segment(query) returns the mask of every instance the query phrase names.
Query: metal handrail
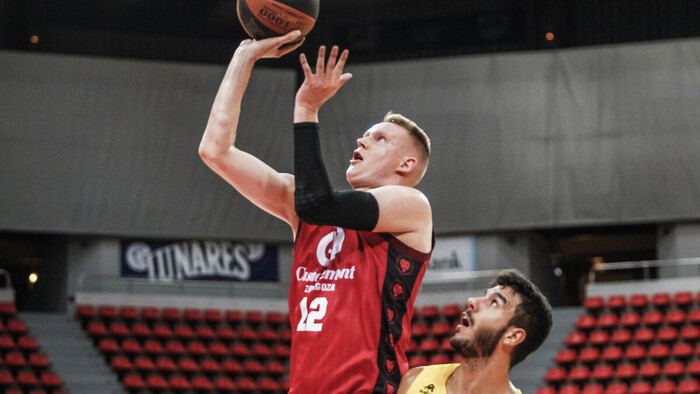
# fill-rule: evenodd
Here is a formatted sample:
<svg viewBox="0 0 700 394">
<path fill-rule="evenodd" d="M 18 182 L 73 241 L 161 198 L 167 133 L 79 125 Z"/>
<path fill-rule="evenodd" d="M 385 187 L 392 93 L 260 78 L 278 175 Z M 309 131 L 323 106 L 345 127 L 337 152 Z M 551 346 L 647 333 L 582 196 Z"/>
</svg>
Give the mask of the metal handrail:
<svg viewBox="0 0 700 394">
<path fill-rule="evenodd" d="M 596 275 L 598 272 L 619 270 L 638 269 L 645 269 L 644 274 L 644 279 L 649 279 L 649 268 L 660 267 L 671 267 L 700 265 L 700 257 L 696 258 L 685 258 L 677 259 L 655 260 L 634 261 L 610 263 L 594 264 L 589 271 L 589 283 L 595 283 Z"/>
</svg>

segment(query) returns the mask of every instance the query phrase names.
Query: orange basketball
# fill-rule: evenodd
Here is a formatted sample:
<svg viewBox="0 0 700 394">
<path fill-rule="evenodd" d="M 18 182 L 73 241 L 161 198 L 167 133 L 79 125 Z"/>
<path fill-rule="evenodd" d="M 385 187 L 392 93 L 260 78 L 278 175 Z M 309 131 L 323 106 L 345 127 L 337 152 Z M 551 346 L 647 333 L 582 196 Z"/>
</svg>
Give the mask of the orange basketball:
<svg viewBox="0 0 700 394">
<path fill-rule="evenodd" d="M 283 35 L 293 30 L 300 30 L 303 38 L 311 31 L 315 24 L 320 9 L 319 0 L 237 0 L 237 9 L 239 20 L 247 34 L 254 39 L 259 39 Z"/>
</svg>

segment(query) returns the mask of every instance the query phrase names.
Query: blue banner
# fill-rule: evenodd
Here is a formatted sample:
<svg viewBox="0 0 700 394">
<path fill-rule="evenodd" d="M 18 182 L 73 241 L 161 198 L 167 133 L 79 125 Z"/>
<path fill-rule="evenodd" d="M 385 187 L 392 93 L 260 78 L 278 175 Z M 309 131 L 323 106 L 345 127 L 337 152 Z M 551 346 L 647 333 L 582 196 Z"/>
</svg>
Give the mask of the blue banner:
<svg viewBox="0 0 700 394">
<path fill-rule="evenodd" d="M 160 241 L 129 239 L 121 239 L 121 276 L 146 278 L 156 280 L 185 280 L 190 279 L 275 282 L 279 281 L 278 268 L 278 255 L 277 246 L 262 243 L 198 240 L 180 240 Z"/>
</svg>

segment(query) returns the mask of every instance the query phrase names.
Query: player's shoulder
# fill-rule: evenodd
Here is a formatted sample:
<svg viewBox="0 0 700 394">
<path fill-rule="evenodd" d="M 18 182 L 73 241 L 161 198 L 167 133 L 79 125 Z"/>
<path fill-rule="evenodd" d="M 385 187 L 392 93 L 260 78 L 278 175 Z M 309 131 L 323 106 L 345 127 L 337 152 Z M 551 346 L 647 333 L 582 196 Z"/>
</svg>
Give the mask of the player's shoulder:
<svg viewBox="0 0 700 394">
<path fill-rule="evenodd" d="M 408 370 L 402 377 L 399 389 L 397 394 L 404 394 L 408 393 L 408 390 L 416 378 L 427 366 L 417 366 L 419 367 L 414 367 Z"/>
</svg>

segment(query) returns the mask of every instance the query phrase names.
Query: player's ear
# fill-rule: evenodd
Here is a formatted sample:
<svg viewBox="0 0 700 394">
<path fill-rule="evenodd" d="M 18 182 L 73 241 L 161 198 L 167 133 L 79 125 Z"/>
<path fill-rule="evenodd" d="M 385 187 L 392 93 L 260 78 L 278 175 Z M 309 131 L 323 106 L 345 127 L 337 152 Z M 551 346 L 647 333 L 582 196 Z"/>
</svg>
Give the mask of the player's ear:
<svg viewBox="0 0 700 394">
<path fill-rule="evenodd" d="M 417 164 L 417 159 L 414 157 L 408 156 L 403 158 L 397 169 L 397 171 L 405 175 L 409 174 L 411 172 L 416 168 Z"/>
<path fill-rule="evenodd" d="M 524 329 L 517 327 L 510 327 L 504 335 L 503 340 L 504 343 L 510 346 L 515 346 L 521 343 L 525 340 L 526 336 L 526 332 Z"/>
</svg>

